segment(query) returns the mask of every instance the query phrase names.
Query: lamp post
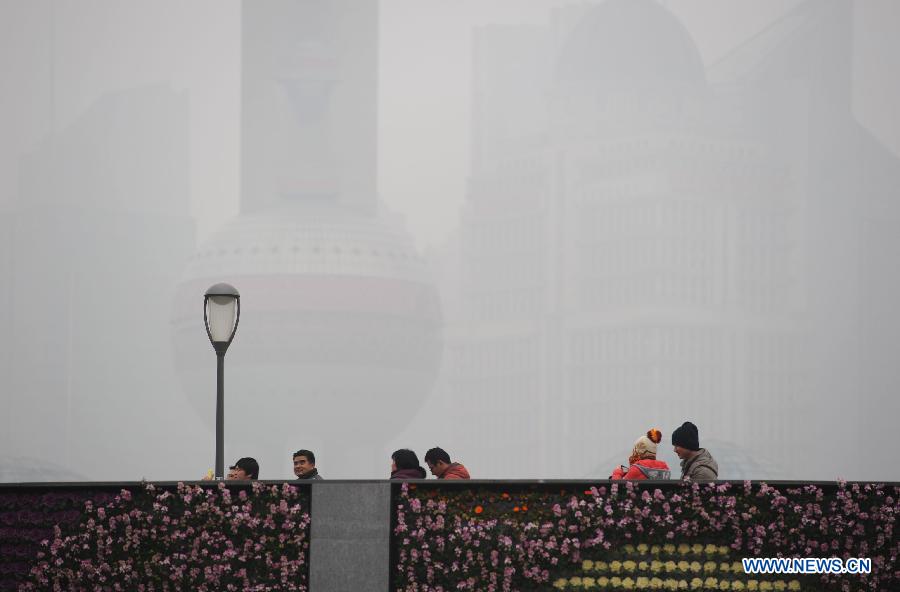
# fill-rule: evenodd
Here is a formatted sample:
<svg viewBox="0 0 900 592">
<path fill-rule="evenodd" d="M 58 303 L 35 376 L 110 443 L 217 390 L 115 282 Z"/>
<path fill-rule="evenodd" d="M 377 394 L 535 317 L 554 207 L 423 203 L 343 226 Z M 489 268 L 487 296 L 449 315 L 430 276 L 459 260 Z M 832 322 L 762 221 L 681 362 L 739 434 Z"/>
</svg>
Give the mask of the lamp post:
<svg viewBox="0 0 900 592">
<path fill-rule="evenodd" d="M 204 321 L 207 333 L 217 356 L 217 391 L 216 414 L 216 453 L 215 476 L 217 480 L 223 480 L 224 473 L 224 356 L 235 335 L 240 315 L 240 295 L 234 287 L 225 283 L 218 283 L 208 289 L 204 298 Z"/>
</svg>

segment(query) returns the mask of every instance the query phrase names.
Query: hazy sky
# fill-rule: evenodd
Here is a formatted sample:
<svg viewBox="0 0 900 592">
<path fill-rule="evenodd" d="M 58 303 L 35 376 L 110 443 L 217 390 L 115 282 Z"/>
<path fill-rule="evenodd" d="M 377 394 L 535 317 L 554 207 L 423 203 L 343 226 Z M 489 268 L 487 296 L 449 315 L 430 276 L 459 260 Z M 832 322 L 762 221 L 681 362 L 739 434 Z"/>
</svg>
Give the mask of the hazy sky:
<svg viewBox="0 0 900 592">
<path fill-rule="evenodd" d="M 468 160 L 471 42 L 474 27 L 490 24 L 546 23 L 553 8 L 574 3 L 567 0 L 384 0 L 381 9 L 380 114 L 380 192 L 386 201 L 407 216 L 410 229 L 422 246 L 438 241 L 454 228 L 460 204 L 464 200 Z M 855 115 L 895 152 L 900 155 L 900 124 L 895 106 L 900 99 L 900 82 L 896 77 L 886 78 L 883 72 L 900 71 L 900 53 L 893 38 L 900 34 L 900 4 L 886 0 L 858 2 L 855 27 L 856 74 Z M 796 0 L 669 0 L 662 3 L 678 17 L 692 35 L 706 64 L 710 65 L 796 5 Z M 421 146 L 422 150 L 410 150 L 409 146 Z"/>
<path fill-rule="evenodd" d="M 7 140 L 0 148 L 0 205 L 8 202 L 16 186 L 18 155 L 33 148 L 51 129 L 60 129 L 77 118 L 104 92 L 147 84 L 167 83 L 190 94 L 192 204 L 201 241 L 237 212 L 239 186 L 240 2 L 236 0 L 162 1 L 151 3 L 98 0 L 33 2 L 21 7 L 16 0 L 3 0 L 3 14 L 20 14 L 20 18 L 0 21 L 4 50 L 0 60 L 5 76 L 3 127 Z M 456 225 L 459 208 L 464 199 L 468 161 L 471 43 L 473 28 L 490 24 L 546 23 L 553 7 L 572 4 L 571 0 L 382 0 L 380 21 L 379 192 L 389 205 L 403 214 L 420 248 L 441 243 Z M 900 155 L 900 123 L 895 106 L 900 99 L 900 81 L 883 73 L 900 71 L 900 53 L 895 40 L 900 32 L 900 5 L 890 0 L 862 0 L 856 3 L 854 32 L 855 66 L 854 111 L 859 120 L 894 151 Z M 706 63 L 711 64 L 797 4 L 796 0 L 666 0 L 662 2 L 685 24 Z M 47 53 L 52 43 L 36 43 L 35 32 L 42 30 L 48 42 L 55 30 L 58 58 L 46 68 L 16 69 L 21 52 Z M 51 80 L 58 92 L 54 105 L 35 103 L 36 89 Z M 112 51 L 121 59 L 108 59 Z"/>
<path fill-rule="evenodd" d="M 150 85 L 165 85 L 184 94 L 189 107 L 190 198 L 200 244 L 237 213 L 240 187 L 241 3 L 237 0 L 159 0 L 155 2 L 99 0 L 0 0 L 0 151 L 0 211 L 16 197 L 22 156 L 35 152 L 53 132 L 62 135 L 107 93 Z M 460 207 L 465 202 L 469 157 L 472 39 L 474 28 L 491 24 L 544 24 L 555 7 L 573 4 L 573 0 L 382 0 L 380 12 L 378 191 L 387 204 L 406 218 L 406 226 L 420 248 L 441 245 L 459 224 Z M 854 10 L 854 116 L 893 152 L 900 156 L 900 120 L 895 106 L 900 102 L 900 81 L 894 73 L 900 70 L 900 3 L 890 0 L 859 0 Z M 680 19 L 696 44 L 705 63 L 710 66 L 795 6 L 798 0 L 662 0 L 663 4 Z M 171 420 L 173 433 L 179 421 L 190 441 L 166 443 L 174 451 L 183 448 L 205 459 L 211 433 L 175 394 L 169 395 L 182 413 Z M 199 464 L 205 470 L 205 461 L 187 460 L 187 475 Z M 284 457 L 284 472 L 289 471 L 289 459 Z"/>
</svg>

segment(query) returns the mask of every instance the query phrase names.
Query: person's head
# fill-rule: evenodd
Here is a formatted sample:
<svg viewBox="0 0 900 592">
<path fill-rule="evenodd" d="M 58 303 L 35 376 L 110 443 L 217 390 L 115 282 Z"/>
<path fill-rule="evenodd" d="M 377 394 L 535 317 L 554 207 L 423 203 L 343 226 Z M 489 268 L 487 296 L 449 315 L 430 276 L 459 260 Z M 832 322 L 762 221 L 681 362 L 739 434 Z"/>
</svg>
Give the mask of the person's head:
<svg viewBox="0 0 900 592">
<path fill-rule="evenodd" d="M 294 453 L 293 458 L 294 474 L 299 477 L 315 469 L 315 464 L 316 462 L 314 453 L 309 450 L 301 449 Z"/>
<path fill-rule="evenodd" d="M 679 458 L 683 460 L 691 457 L 700 449 L 698 429 L 692 422 L 684 422 L 681 426 L 673 431 L 671 439 L 675 452 Z"/>
<path fill-rule="evenodd" d="M 646 434 L 638 438 L 634 444 L 631 456 L 629 458 L 629 463 L 633 464 L 639 460 L 646 459 L 655 459 L 657 454 L 657 446 L 661 439 L 662 435 L 660 430 L 654 428 L 647 431 Z"/>
<path fill-rule="evenodd" d="M 414 451 L 407 449 L 401 449 L 394 452 L 391 457 L 392 459 L 392 471 L 403 469 L 415 469 L 420 466 L 418 458 Z"/>
<path fill-rule="evenodd" d="M 436 447 L 427 451 L 424 459 L 429 468 L 430 472 L 437 477 L 441 477 L 451 462 L 451 460 L 447 452 L 441 448 Z"/>
<path fill-rule="evenodd" d="M 227 476 L 227 480 L 253 480 L 258 479 L 259 471 L 259 467 L 258 462 L 253 458 L 249 457 L 245 457 L 240 459 L 233 465 L 229 468 L 229 472 Z"/>
</svg>

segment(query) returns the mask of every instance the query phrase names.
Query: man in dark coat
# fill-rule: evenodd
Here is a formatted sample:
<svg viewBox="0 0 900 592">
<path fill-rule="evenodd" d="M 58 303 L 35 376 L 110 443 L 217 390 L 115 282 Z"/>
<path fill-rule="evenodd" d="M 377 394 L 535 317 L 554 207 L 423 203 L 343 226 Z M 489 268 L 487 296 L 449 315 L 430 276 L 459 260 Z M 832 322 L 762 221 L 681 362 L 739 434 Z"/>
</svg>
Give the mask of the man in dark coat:
<svg viewBox="0 0 900 592">
<path fill-rule="evenodd" d="M 323 479 L 318 472 L 315 463 L 316 463 L 315 454 L 309 450 L 301 449 L 294 453 L 293 458 L 294 472 L 299 480 L 319 480 Z"/>
<path fill-rule="evenodd" d="M 692 422 L 685 422 L 679 427 L 674 430 L 671 437 L 675 452 L 681 460 L 682 478 L 697 481 L 718 479 L 718 465 L 709 452 L 699 446 L 699 438 L 698 429 Z"/>
</svg>

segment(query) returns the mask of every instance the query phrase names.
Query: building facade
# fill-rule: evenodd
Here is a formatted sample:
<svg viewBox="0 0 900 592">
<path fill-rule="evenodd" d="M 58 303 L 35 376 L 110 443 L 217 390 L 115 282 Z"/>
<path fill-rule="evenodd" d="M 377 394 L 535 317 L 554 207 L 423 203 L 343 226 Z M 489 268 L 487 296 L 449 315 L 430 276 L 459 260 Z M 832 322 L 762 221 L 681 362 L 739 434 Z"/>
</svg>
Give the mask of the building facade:
<svg viewBox="0 0 900 592">
<path fill-rule="evenodd" d="M 826 292 L 836 277 L 859 272 L 858 259 L 859 237 L 858 220 L 883 197 L 848 170 L 829 169 L 829 162 L 859 162 L 868 157 L 853 150 L 858 135 L 847 104 L 850 55 L 847 2 L 806 3 L 707 71 L 687 30 L 656 1 L 613 1 L 558 10 L 549 28 L 487 27 L 475 37 L 472 177 L 460 228 L 458 314 L 449 321 L 445 397 L 467 413 L 466 455 L 496 459 L 487 467 L 494 476 L 532 475 L 536 462 L 543 477 L 582 475 L 596 470 L 595 462 L 620 450 L 626 455 L 632 441 L 649 427 L 662 427 L 666 460 L 676 462 L 667 438 L 686 419 L 699 424 L 702 435 L 726 443 L 734 458 L 754 458 L 768 472 L 753 477 L 834 478 L 832 466 L 853 467 L 854 443 L 822 455 L 815 442 L 840 424 L 860 440 L 867 431 L 859 408 L 837 413 L 833 404 L 854 392 L 860 400 L 881 400 L 878 388 L 866 386 L 863 360 L 852 344 L 875 343 L 873 334 L 853 317 L 869 284 Z M 883 175 L 895 175 L 897 162 L 881 157 Z"/>
</svg>

